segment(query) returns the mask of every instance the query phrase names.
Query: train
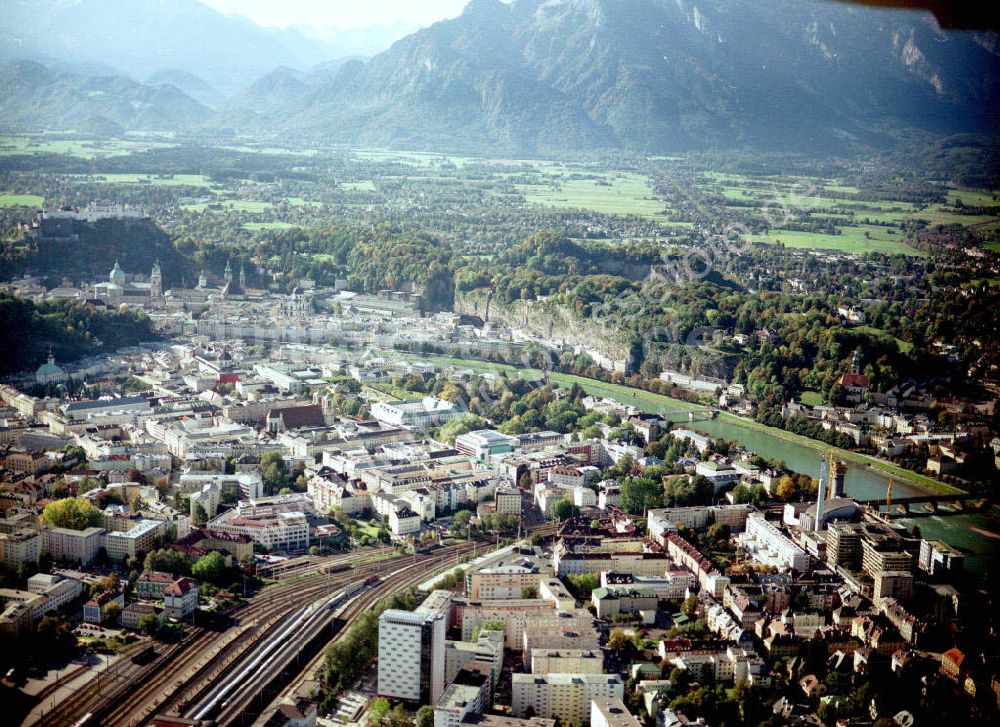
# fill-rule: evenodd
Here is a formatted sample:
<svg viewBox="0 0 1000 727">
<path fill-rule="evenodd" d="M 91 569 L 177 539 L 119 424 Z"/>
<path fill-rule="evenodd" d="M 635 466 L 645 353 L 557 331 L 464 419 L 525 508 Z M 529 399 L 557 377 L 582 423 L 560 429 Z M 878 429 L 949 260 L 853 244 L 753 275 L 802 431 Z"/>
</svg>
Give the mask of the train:
<svg viewBox="0 0 1000 727">
<path fill-rule="evenodd" d="M 327 608 L 332 609 L 336 609 L 355 596 L 364 590 L 380 582 L 381 578 L 378 575 L 369 577 L 363 581 L 350 586 L 328 602 Z"/>
</svg>

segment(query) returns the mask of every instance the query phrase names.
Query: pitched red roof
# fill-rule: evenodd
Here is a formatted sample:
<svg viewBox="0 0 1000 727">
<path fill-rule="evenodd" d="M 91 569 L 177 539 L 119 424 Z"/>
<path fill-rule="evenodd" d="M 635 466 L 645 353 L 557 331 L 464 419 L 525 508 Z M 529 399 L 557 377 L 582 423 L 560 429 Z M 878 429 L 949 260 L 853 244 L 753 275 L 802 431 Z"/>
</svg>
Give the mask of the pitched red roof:
<svg viewBox="0 0 1000 727">
<path fill-rule="evenodd" d="M 843 374 L 840 380 L 840 384 L 845 387 L 870 388 L 870 381 L 868 377 L 861 374 L 855 374 L 848 372 Z"/>
<path fill-rule="evenodd" d="M 964 653 L 957 648 L 952 648 L 942 654 L 942 659 L 946 658 L 960 668 L 965 658 Z"/>
<path fill-rule="evenodd" d="M 196 588 L 196 582 L 188 578 L 180 578 L 175 581 L 165 589 L 164 593 L 175 596 L 182 596 L 189 591 Z"/>
</svg>

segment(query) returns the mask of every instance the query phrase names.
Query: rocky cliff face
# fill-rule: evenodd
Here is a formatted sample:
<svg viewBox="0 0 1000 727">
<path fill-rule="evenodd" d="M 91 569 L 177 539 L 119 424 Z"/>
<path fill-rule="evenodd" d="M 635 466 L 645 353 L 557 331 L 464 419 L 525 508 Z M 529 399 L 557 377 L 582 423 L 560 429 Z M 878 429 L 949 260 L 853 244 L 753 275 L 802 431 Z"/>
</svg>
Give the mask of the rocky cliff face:
<svg viewBox="0 0 1000 727">
<path fill-rule="evenodd" d="M 586 353 L 605 369 L 624 371 L 629 357 L 630 345 L 615 327 L 600 319 L 582 319 L 566 306 L 549 301 L 527 301 L 519 300 L 509 304 L 490 299 L 488 319 L 523 331 L 541 341 L 569 350 Z M 476 290 L 466 293 L 456 293 L 454 311 L 458 313 L 473 315 L 486 319 L 487 305 L 487 295 L 485 291 Z"/>
</svg>

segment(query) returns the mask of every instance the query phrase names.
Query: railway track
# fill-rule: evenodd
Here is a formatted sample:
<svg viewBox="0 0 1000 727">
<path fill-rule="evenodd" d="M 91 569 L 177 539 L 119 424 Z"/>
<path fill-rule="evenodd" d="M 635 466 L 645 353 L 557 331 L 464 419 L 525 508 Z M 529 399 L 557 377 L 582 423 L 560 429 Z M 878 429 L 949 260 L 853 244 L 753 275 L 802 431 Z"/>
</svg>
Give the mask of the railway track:
<svg viewBox="0 0 1000 727">
<path fill-rule="evenodd" d="M 281 593 L 267 591 L 254 601 L 252 607 L 240 612 L 238 622 L 222 636 L 214 632 L 212 640 L 189 650 L 180 658 L 154 670 L 133 689 L 127 700 L 120 700 L 105 710 L 100 723 L 107 725 L 138 725 L 155 712 L 164 712 L 190 700 L 190 695 L 199 691 L 245 655 L 259 639 L 263 638 L 283 620 L 305 604 L 343 588 L 365 574 L 375 574 L 386 567 L 387 560 L 346 571 L 314 574 L 285 585 Z"/>
<path fill-rule="evenodd" d="M 303 667 L 297 673 L 279 693 L 263 713 L 268 714 L 280 699 L 294 694 L 302 682 L 315 678 L 324 661 L 325 653 L 325 647 L 311 658 L 307 664 Z M 527 529 L 529 533 L 537 533 L 543 537 L 550 537 L 556 535 L 560 526 L 556 523 L 543 523 Z M 333 643 L 339 640 L 345 632 L 340 630 L 329 643 Z M 460 567 L 461 563 L 456 562 L 451 564 L 452 567 Z M 441 567 L 438 572 L 443 572 L 449 568 Z M 357 609 L 358 614 L 364 609 Z M 356 613 L 350 617 L 355 618 Z M 430 576 L 430 572 L 424 575 Z M 415 581 L 409 585 L 415 585 Z"/>
<path fill-rule="evenodd" d="M 196 707 L 184 715 L 190 718 L 202 718 L 213 715 L 217 725 L 250 725 L 267 704 L 274 684 L 291 669 L 296 684 L 299 676 L 315 671 L 322 662 L 326 644 L 332 641 L 327 639 L 303 668 L 295 668 L 304 650 L 308 653 L 335 624 L 340 625 L 332 642 L 342 637 L 348 625 L 361 613 L 370 609 L 385 597 L 423 581 L 430 573 L 446 569 L 453 565 L 455 558 L 474 552 L 481 544 L 473 542 L 449 547 L 446 551 L 415 558 L 409 563 L 400 563 L 396 569 L 375 586 L 361 592 L 336 612 L 327 612 L 318 617 L 292 640 L 276 651 L 273 659 L 256 671 L 240 678 L 238 686 L 226 693 L 224 701 L 219 700 L 217 715 L 214 709 L 206 709 L 212 699 L 202 699 Z"/>
<path fill-rule="evenodd" d="M 99 672 L 97 678 L 62 702 L 53 712 L 45 715 L 44 724 L 48 727 L 71 727 L 88 713 L 95 724 L 137 724 L 137 720 L 127 718 L 137 708 L 157 700 L 157 692 L 161 695 L 174 691 L 171 682 L 184 675 L 209 652 L 220 637 L 220 632 L 205 626 L 189 627 L 180 641 L 174 644 L 156 644 L 154 648 L 156 656 L 146 664 L 137 664 L 123 658 L 105 672 Z M 237 618 L 241 633 L 247 633 L 246 623 L 257 633 L 266 630 L 276 621 L 285 616 L 311 595 L 319 596 L 324 591 L 350 579 L 353 571 L 333 572 L 337 567 L 350 560 L 350 556 L 339 556 L 323 562 L 312 563 L 314 570 L 293 582 L 271 586 L 252 599 L 226 612 L 222 616 Z M 386 567 L 391 561 L 379 561 L 376 566 Z"/>
</svg>

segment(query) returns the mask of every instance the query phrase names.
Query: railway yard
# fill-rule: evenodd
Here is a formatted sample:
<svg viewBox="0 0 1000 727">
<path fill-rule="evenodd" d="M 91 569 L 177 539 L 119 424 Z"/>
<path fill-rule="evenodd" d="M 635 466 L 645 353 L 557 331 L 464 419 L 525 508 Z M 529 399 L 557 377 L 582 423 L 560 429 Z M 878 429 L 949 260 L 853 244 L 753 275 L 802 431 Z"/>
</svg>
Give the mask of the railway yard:
<svg viewBox="0 0 1000 727">
<path fill-rule="evenodd" d="M 287 691 L 321 667 L 325 646 L 340 635 L 360 613 L 375 606 L 383 598 L 421 583 L 429 576 L 456 567 L 467 558 L 495 544 L 473 541 L 444 546 L 432 552 L 391 557 L 391 549 L 376 549 L 327 558 L 300 558 L 285 567 L 282 581 L 216 615 L 213 622 L 188 627 L 177 643 L 147 642 L 99 673 L 96 677 L 28 724 L 62 727 L 93 725 L 144 725 L 158 714 L 213 720 L 219 725 L 251 725 L 273 698 Z"/>
</svg>

